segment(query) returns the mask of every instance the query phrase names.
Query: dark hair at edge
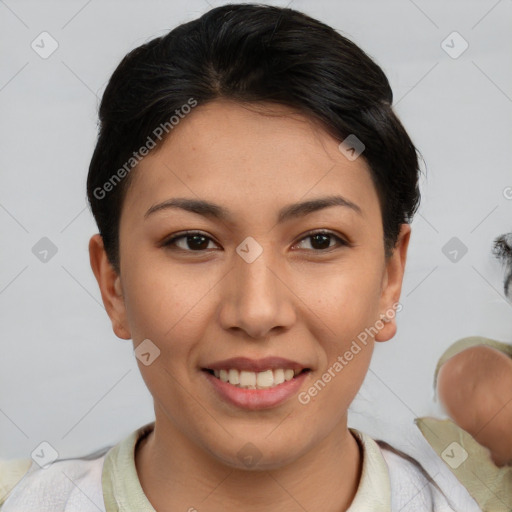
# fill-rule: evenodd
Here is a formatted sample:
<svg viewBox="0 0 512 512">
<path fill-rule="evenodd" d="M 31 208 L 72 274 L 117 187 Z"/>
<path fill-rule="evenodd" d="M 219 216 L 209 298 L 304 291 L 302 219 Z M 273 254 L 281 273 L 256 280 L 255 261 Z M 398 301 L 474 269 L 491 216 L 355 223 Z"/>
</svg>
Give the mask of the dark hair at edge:
<svg viewBox="0 0 512 512">
<path fill-rule="evenodd" d="M 156 129 L 192 98 L 200 105 L 218 99 L 231 100 L 243 104 L 272 103 L 289 107 L 317 122 L 332 136 L 340 142 L 353 133 L 366 146 L 361 157 L 367 162 L 379 199 L 383 225 L 385 254 L 388 258 L 396 245 L 401 223 L 410 223 L 420 201 L 418 152 L 391 106 L 393 96 L 388 80 L 381 68 L 359 47 L 330 27 L 296 10 L 260 4 L 230 4 L 212 9 L 197 19 L 178 26 L 163 36 L 151 40 L 129 52 L 118 65 L 107 84 L 99 107 L 99 134 L 89 168 L 87 183 L 88 199 L 100 232 L 109 261 L 119 274 L 120 268 L 118 229 L 124 197 L 133 177 L 133 170 L 102 199 L 95 197 L 94 191 L 104 185 L 148 139 Z"/>
<path fill-rule="evenodd" d="M 506 271 L 504 282 L 504 292 L 507 298 L 512 299 L 512 286 L 511 288 L 512 280 L 512 232 L 501 235 L 494 240 L 492 252 L 505 267 Z"/>
<path fill-rule="evenodd" d="M 327 25 L 296 10 L 255 3 L 251 4 L 230 4 L 211 9 L 198 19 L 179 25 L 164 36 L 153 39 L 129 52 L 117 66 L 106 87 L 99 107 L 99 134 L 89 168 L 87 183 L 88 200 L 100 232 L 109 261 L 116 272 L 120 274 L 119 225 L 123 201 L 134 174 L 130 172 L 101 200 L 93 192 L 104 185 L 152 135 L 155 128 L 167 122 L 171 116 L 192 98 L 201 106 L 216 99 L 230 100 L 243 104 L 272 103 L 289 107 L 317 122 L 333 137 L 340 142 L 353 133 L 366 145 L 362 157 L 367 162 L 379 200 L 383 224 L 385 256 L 389 257 L 396 245 L 401 223 L 411 223 L 420 203 L 418 151 L 392 108 L 393 95 L 388 79 L 380 67 L 357 45 Z M 436 483 L 416 460 L 380 439 L 378 444 L 414 464 L 431 484 L 444 494 Z"/>
</svg>

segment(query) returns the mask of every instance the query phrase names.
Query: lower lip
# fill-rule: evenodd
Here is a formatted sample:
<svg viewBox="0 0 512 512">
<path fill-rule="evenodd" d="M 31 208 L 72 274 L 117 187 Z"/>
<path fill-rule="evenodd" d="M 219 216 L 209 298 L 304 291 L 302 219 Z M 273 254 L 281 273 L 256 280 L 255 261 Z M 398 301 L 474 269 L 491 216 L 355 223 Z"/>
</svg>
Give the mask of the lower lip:
<svg viewBox="0 0 512 512">
<path fill-rule="evenodd" d="M 303 383 L 309 371 L 303 372 L 292 379 L 271 388 L 257 389 L 246 389 L 238 387 L 222 381 L 203 369 L 203 372 L 217 393 L 226 401 L 235 406 L 249 410 L 256 410 L 265 409 L 277 406 L 292 396 L 295 395 Z"/>
</svg>

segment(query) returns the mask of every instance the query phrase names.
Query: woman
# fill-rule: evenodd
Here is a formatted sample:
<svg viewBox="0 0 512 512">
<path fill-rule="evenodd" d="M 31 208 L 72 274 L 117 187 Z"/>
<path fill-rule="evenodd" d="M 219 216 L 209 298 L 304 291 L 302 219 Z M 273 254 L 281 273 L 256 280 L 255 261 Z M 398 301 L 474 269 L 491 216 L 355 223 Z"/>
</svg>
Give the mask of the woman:
<svg viewBox="0 0 512 512">
<path fill-rule="evenodd" d="M 222 6 L 133 50 L 123 59 L 109 81 L 100 106 L 100 132 L 89 170 L 87 193 L 100 233 L 90 239 L 90 261 L 116 336 L 133 341 L 141 374 L 154 399 L 155 419 L 112 448 L 84 459 L 56 461 L 44 470 L 33 467 L 8 495 L 1 512 L 16 510 L 166 510 L 311 510 L 337 511 L 454 510 L 418 463 L 347 425 L 347 410 L 366 376 L 374 345 L 394 337 L 412 218 L 420 201 L 417 151 L 392 108 L 392 92 L 384 72 L 356 45 L 319 21 L 291 9 L 247 4 Z M 468 511 L 476 504 L 468 497 Z"/>
</svg>

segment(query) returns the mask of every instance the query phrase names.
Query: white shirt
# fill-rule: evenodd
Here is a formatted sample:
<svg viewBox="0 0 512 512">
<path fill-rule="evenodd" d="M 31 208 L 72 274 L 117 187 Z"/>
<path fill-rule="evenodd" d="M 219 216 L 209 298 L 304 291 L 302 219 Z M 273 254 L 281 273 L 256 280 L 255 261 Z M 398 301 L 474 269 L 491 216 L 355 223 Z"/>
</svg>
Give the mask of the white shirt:
<svg viewBox="0 0 512 512">
<path fill-rule="evenodd" d="M 153 422 L 138 429 L 105 453 L 90 460 L 84 458 L 60 460 L 43 469 L 33 462 L 28 470 L 17 484 L 8 482 L 8 476 L 1 469 L 7 467 L 9 461 L 0 464 L 0 512 L 155 512 L 144 493 L 137 475 L 134 458 L 136 442 L 154 428 Z M 459 512 L 450 506 L 442 495 L 427 480 L 414 464 L 386 449 L 382 449 L 370 436 L 350 427 L 361 447 L 363 455 L 361 479 L 355 496 L 347 512 Z M 467 506 L 461 512 L 480 511 L 473 499 L 467 495 Z M 1 498 L 12 488 L 6 499 Z"/>
</svg>

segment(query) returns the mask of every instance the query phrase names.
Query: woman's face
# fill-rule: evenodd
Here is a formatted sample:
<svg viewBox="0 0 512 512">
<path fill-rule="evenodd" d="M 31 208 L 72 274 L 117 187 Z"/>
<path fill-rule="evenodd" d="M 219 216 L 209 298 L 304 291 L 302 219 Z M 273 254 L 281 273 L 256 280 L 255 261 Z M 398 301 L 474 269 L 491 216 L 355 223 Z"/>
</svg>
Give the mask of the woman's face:
<svg viewBox="0 0 512 512">
<path fill-rule="evenodd" d="M 375 340 L 384 341 L 395 335 L 395 320 L 383 325 L 379 316 L 390 311 L 399 298 L 410 228 L 404 224 L 397 250 L 388 262 L 384 257 L 382 221 L 377 194 L 364 158 L 350 160 L 338 149 L 338 142 L 307 119 L 280 106 L 272 111 L 285 116 L 266 116 L 230 101 L 216 101 L 197 107 L 175 127 L 166 142 L 139 162 L 124 202 L 120 224 L 120 276 L 107 272 L 103 253 L 104 280 L 99 279 L 102 294 L 117 336 L 133 340 L 135 348 L 146 339 L 139 369 L 154 399 L 157 427 L 170 435 L 178 435 L 223 463 L 243 467 L 244 451 L 255 451 L 261 466 L 271 468 L 294 460 L 331 435 L 346 431 L 346 410 L 362 384 L 372 355 L 374 329 L 363 343 L 365 329 L 379 327 Z M 228 378 L 249 383 L 255 378 L 265 389 L 244 389 L 216 377 L 212 370 L 231 370 Z M 195 211 L 165 204 L 177 199 L 216 204 L 194 207 Z M 305 202 L 337 197 L 337 204 L 326 207 L 298 207 Z M 288 368 L 302 373 L 279 385 Z M 188 230 L 198 234 L 165 243 Z M 91 254 L 98 251 L 91 240 Z M 329 233 L 313 236 L 319 230 Z"/>
</svg>

